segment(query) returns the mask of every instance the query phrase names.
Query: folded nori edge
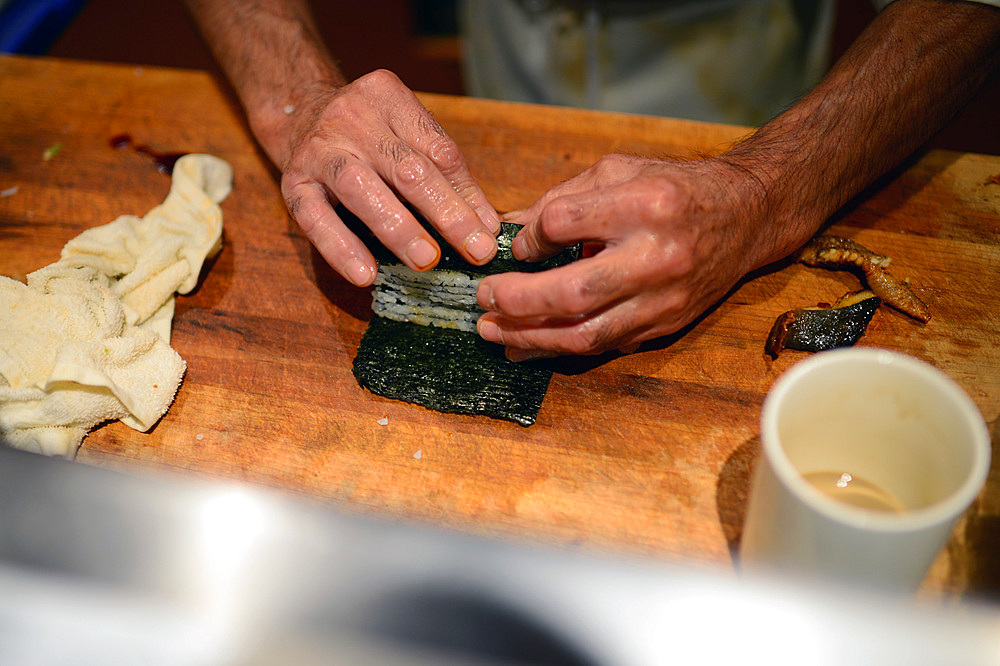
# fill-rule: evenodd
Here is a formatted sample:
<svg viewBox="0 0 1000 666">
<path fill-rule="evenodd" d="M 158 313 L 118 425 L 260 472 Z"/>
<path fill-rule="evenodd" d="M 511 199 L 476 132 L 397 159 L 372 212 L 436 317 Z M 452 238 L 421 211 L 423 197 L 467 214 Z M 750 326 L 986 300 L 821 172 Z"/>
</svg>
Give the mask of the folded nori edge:
<svg viewBox="0 0 1000 666">
<path fill-rule="evenodd" d="M 544 361 L 513 363 L 506 358 L 502 346 L 484 340 L 474 333 L 432 326 L 425 326 L 374 316 L 363 336 L 352 367 L 358 383 L 381 396 L 422 405 L 441 412 L 484 415 L 512 421 L 528 427 L 535 422 L 553 373 Z M 476 276 L 512 271 L 535 272 L 563 265 L 580 258 L 580 246 L 574 246 L 542 262 L 521 262 L 513 258 L 509 244 L 521 226 L 504 222 L 498 238 L 498 255 L 486 266 L 478 267 L 467 263 L 438 238 L 442 249 L 442 257 L 436 269 L 453 270 Z M 372 246 L 373 253 L 380 263 L 399 264 L 399 260 L 381 246 Z"/>
</svg>

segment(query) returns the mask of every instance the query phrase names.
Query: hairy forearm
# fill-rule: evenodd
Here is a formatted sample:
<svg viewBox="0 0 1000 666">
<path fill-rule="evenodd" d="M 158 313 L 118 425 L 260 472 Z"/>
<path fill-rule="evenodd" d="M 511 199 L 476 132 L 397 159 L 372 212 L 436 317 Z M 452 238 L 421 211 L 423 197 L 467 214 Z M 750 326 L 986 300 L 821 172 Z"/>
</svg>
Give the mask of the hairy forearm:
<svg viewBox="0 0 1000 666">
<path fill-rule="evenodd" d="M 310 97 L 346 83 L 342 73 L 325 47 L 304 0 L 184 0 L 214 55 L 235 89 L 246 111 L 251 129 L 274 163 L 281 167 L 288 158 L 289 110 L 307 103 Z"/>
<path fill-rule="evenodd" d="M 788 254 L 814 233 L 829 216 L 861 190 L 925 143 L 973 96 L 1000 63 L 1000 10 L 990 6 L 948 0 L 899 0 L 885 9 L 829 72 L 821 83 L 789 109 L 723 157 L 752 175 L 760 187 L 765 218 L 772 224 L 769 230 L 755 230 L 766 237 L 756 264 L 760 266 Z"/>
</svg>

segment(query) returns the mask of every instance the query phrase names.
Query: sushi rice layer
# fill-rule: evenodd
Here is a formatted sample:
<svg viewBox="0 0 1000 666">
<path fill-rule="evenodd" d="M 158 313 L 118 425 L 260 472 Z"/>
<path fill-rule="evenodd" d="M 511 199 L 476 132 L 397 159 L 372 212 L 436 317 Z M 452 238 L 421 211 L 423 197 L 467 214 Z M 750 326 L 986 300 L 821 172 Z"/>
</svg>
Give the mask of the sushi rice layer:
<svg viewBox="0 0 1000 666">
<path fill-rule="evenodd" d="M 372 309 L 379 316 L 402 322 L 456 329 L 475 333 L 477 319 L 485 311 L 477 305 L 475 293 L 480 279 L 459 271 L 447 270 L 415 271 L 407 267 L 398 265 L 380 265 L 374 286 Z"/>
</svg>

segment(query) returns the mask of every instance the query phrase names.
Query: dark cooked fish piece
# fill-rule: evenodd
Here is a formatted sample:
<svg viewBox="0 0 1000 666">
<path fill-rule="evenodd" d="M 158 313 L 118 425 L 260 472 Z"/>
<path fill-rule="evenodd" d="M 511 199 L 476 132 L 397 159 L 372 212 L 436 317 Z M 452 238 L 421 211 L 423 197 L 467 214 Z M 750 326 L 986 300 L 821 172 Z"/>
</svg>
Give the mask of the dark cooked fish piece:
<svg viewBox="0 0 1000 666">
<path fill-rule="evenodd" d="M 765 352 L 774 359 L 785 348 L 814 352 L 854 345 L 864 333 L 874 313 L 881 301 L 872 291 L 865 290 L 847 294 L 830 306 L 823 304 L 813 307 L 800 308 L 786 312 L 778 317 L 772 327 L 765 346 Z"/>
<path fill-rule="evenodd" d="M 824 235 L 814 239 L 801 252 L 799 260 L 806 265 L 835 269 L 856 267 L 863 272 L 865 281 L 870 290 L 890 306 L 924 323 L 930 320 L 931 316 L 928 308 L 909 288 L 906 283 L 899 281 L 886 271 L 891 259 L 873 252 L 851 240 L 834 236 Z"/>
</svg>

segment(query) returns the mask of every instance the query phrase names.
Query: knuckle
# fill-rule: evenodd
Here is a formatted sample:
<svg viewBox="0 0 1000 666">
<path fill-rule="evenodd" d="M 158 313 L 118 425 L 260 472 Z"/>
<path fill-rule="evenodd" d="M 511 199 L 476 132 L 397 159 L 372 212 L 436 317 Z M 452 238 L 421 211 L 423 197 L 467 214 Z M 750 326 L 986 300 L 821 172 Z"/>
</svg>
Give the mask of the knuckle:
<svg viewBox="0 0 1000 666">
<path fill-rule="evenodd" d="M 358 161 L 348 161 L 341 158 L 334 158 L 328 166 L 328 170 L 331 182 L 336 190 L 345 191 L 343 190 L 351 191 L 364 189 L 365 183 L 365 169 Z"/>
<path fill-rule="evenodd" d="M 332 179 L 337 179 L 347 164 L 347 158 L 341 155 L 337 155 L 329 160 L 326 166 L 326 171 Z"/>
<path fill-rule="evenodd" d="M 443 137 L 432 142 L 428 147 L 428 156 L 433 161 L 444 171 L 454 171 L 464 166 L 464 159 L 460 150 L 457 145 L 449 139 Z"/>
<path fill-rule="evenodd" d="M 687 276 L 693 273 L 696 265 L 696 259 L 694 251 L 692 247 L 684 243 L 676 242 L 666 243 L 662 250 L 662 259 L 661 264 L 666 275 L 675 279 Z"/>
<path fill-rule="evenodd" d="M 581 329 L 581 340 L 586 343 L 586 348 L 578 352 L 582 354 L 597 354 L 620 347 L 631 325 L 625 320 L 617 317 L 609 319 L 592 319 L 587 321 Z"/>
<path fill-rule="evenodd" d="M 291 194 L 285 197 L 285 202 L 287 210 L 292 217 L 297 219 L 301 205 L 303 200 L 303 196 L 298 194 Z"/>
<path fill-rule="evenodd" d="M 491 295 L 493 308 L 501 312 L 509 313 L 517 310 L 520 304 L 517 291 L 508 288 L 507 281 L 501 280 L 496 280 L 491 285 Z"/>
<path fill-rule="evenodd" d="M 421 105 L 418 109 L 414 121 L 414 125 L 421 131 L 436 137 L 442 138 L 449 142 L 450 140 L 447 133 L 440 124 L 428 110 Z"/>
<path fill-rule="evenodd" d="M 599 179 L 619 172 L 627 164 L 629 157 L 625 155 L 612 153 L 603 156 L 592 166 Z"/>
<path fill-rule="evenodd" d="M 575 354 L 587 354 L 598 353 L 603 350 L 602 345 L 605 337 L 602 333 L 599 327 L 591 325 L 578 326 L 565 340 L 566 351 Z"/>
<path fill-rule="evenodd" d="M 478 193 L 478 186 L 473 180 L 461 180 L 452 183 L 453 188 L 458 195 L 463 199 L 467 201 L 471 204 Z"/>
<path fill-rule="evenodd" d="M 401 163 L 411 157 L 414 153 L 413 149 L 400 140 L 394 138 L 384 137 L 375 142 L 375 149 L 382 155 L 394 163 Z"/>
<path fill-rule="evenodd" d="M 327 106 L 314 124 L 317 133 L 313 137 L 321 148 L 332 134 L 363 127 L 370 112 L 370 108 L 363 96 L 343 94 L 339 96 Z"/>
<path fill-rule="evenodd" d="M 668 323 L 671 322 L 676 322 L 679 316 L 686 312 L 693 301 L 693 295 L 689 290 L 679 288 L 669 290 L 659 296 L 658 310 L 661 312 L 661 323 L 666 324 L 675 331 L 679 326 Z"/>
<path fill-rule="evenodd" d="M 321 226 L 321 221 L 326 213 L 326 205 L 322 202 L 315 200 L 310 201 L 301 201 L 296 213 L 295 218 L 299 225 L 306 234 L 309 235 Z"/>
<path fill-rule="evenodd" d="M 377 90 L 382 90 L 388 87 L 398 87 L 403 85 L 400 79 L 392 71 L 385 69 L 376 69 L 357 79 L 356 82 L 361 88 L 371 88 Z"/>
<path fill-rule="evenodd" d="M 564 229 L 572 225 L 577 218 L 582 214 L 582 207 L 572 200 L 566 197 L 560 197 L 549 202 L 541 211 L 536 228 L 540 241 L 546 242 L 550 239 L 561 236 Z"/>
<path fill-rule="evenodd" d="M 525 233 L 523 236 L 525 244 L 529 252 L 534 255 L 544 254 L 544 246 L 545 244 L 540 236 L 544 235 L 544 231 L 536 228 L 531 232 Z"/>
<path fill-rule="evenodd" d="M 586 354 L 589 350 L 586 340 L 582 335 L 574 332 L 568 335 L 564 338 L 562 346 L 564 351 L 570 354 L 578 355 L 582 354 Z"/>
<path fill-rule="evenodd" d="M 423 159 L 414 151 L 407 148 L 406 152 L 401 154 L 394 158 L 393 177 L 396 183 L 400 185 L 413 185 L 422 183 L 428 178 L 428 169 Z"/>
<path fill-rule="evenodd" d="M 642 188 L 643 193 L 639 200 L 644 201 L 644 206 L 653 219 L 662 219 L 673 218 L 682 212 L 683 202 L 678 184 L 673 179 L 662 177 L 656 177 L 649 184 L 642 183 L 647 186 Z"/>
<path fill-rule="evenodd" d="M 588 277 L 574 277 L 563 282 L 561 298 L 567 314 L 578 315 L 590 312 L 594 306 L 598 289 L 602 286 L 601 281 Z"/>
<path fill-rule="evenodd" d="M 618 153 L 611 153 L 603 155 L 598 161 L 598 165 L 602 168 L 616 167 L 625 163 L 629 159 L 626 155 Z"/>
</svg>

